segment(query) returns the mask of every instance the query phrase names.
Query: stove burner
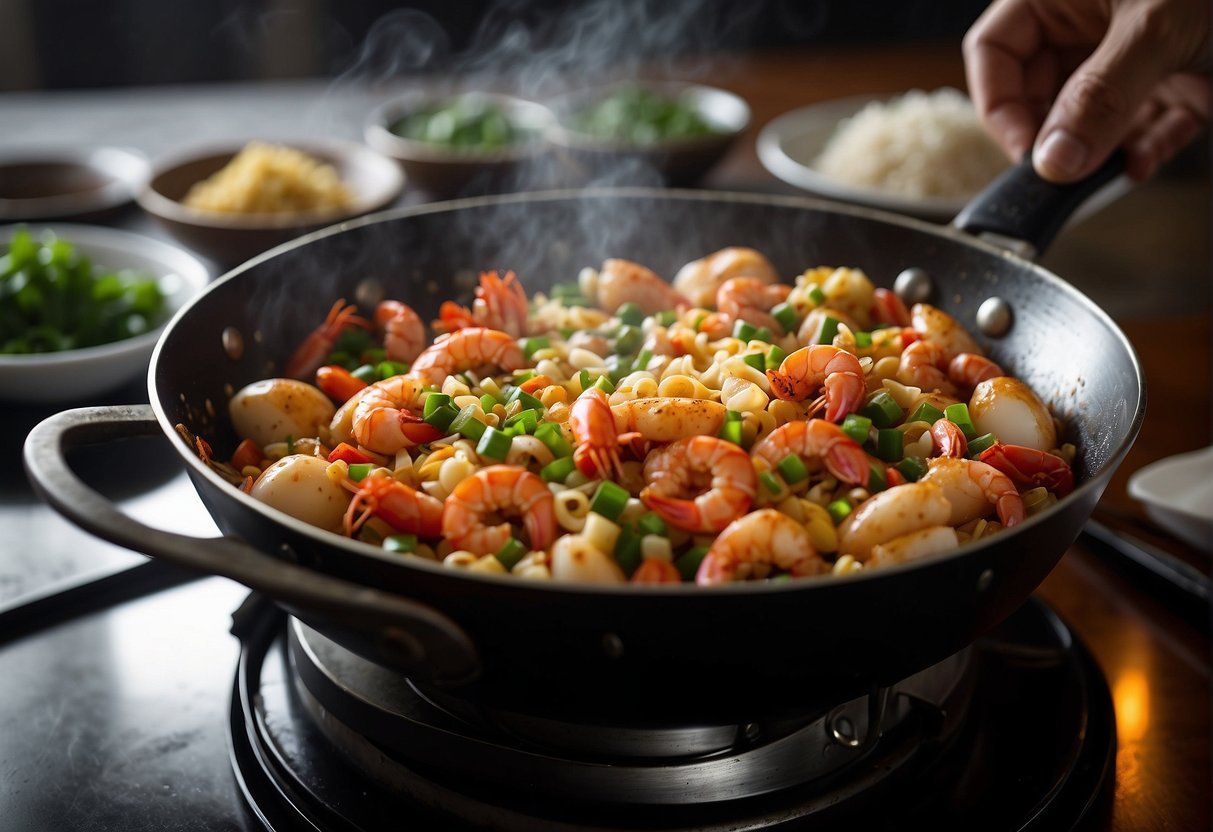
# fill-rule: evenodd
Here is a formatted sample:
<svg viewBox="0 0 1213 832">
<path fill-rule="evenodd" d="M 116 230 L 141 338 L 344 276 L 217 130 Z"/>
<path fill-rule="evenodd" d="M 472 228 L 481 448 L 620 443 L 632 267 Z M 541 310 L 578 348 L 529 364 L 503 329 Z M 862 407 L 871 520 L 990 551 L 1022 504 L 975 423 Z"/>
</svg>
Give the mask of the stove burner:
<svg viewBox="0 0 1213 832">
<path fill-rule="evenodd" d="M 462 699 L 414 687 L 407 679 L 360 659 L 294 619 L 268 612 L 245 644 L 233 699 L 233 763 L 247 800 L 269 830 L 294 829 L 304 821 L 319 829 L 377 829 L 389 818 L 433 825 L 510 830 L 667 829 L 730 830 L 792 828 L 811 821 L 816 829 L 860 821 L 863 828 L 885 828 L 885 812 L 897 806 L 889 828 L 903 828 L 917 817 L 935 827 L 1038 829 L 1070 828 L 1090 812 L 1109 779 L 1115 748 L 1114 725 L 1107 687 L 1087 653 L 1047 608 L 1032 600 L 985 641 L 888 689 L 830 708 L 807 708 L 803 718 L 746 725 L 656 726 L 572 725 L 476 707 Z"/>
</svg>

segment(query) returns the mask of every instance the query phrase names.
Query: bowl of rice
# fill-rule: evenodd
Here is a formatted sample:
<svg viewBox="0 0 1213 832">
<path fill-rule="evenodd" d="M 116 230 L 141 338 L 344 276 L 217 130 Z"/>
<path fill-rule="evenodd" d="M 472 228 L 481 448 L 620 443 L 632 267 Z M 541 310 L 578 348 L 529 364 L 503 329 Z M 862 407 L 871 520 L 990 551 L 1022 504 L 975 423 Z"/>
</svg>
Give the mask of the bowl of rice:
<svg viewBox="0 0 1213 832">
<path fill-rule="evenodd" d="M 760 133 L 757 148 L 760 161 L 775 176 L 789 184 L 822 196 L 877 207 L 931 220 L 950 221 L 966 203 L 1007 167 L 1010 162 L 981 126 L 970 100 L 957 89 L 942 88 L 932 91 L 913 90 L 899 95 L 859 96 L 833 100 L 786 113 L 769 123 Z"/>
<path fill-rule="evenodd" d="M 195 149 L 157 163 L 149 182 L 138 197 L 139 204 L 181 242 L 224 267 L 233 266 L 253 256 L 314 229 L 386 207 L 397 198 L 405 181 L 398 164 L 372 149 L 350 141 L 293 141 L 287 142 L 251 141 L 243 144 Z"/>
</svg>

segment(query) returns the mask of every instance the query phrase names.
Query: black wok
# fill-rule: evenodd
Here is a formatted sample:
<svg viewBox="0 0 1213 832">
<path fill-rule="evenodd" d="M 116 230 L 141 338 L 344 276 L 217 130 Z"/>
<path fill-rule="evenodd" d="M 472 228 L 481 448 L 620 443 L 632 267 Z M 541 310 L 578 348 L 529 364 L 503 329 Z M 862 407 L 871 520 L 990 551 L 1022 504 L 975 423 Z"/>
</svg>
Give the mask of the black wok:
<svg viewBox="0 0 1213 832">
<path fill-rule="evenodd" d="M 1131 347 L 1112 321 L 1080 292 L 1047 271 L 961 231 L 810 199 L 714 193 L 628 189 L 476 199 L 390 212 L 316 233 L 261 256 L 222 277 L 171 322 L 154 353 L 149 373 L 150 407 L 70 411 L 36 427 L 26 445 L 27 468 L 42 495 L 76 523 L 111 541 L 203 571 L 229 576 L 273 597 L 287 610 L 354 651 L 417 680 L 495 707 L 542 716 L 636 723 L 744 721 L 809 710 L 905 677 L 965 647 L 1023 603 L 1074 540 L 1137 432 L 1145 410 L 1142 373 Z M 1006 334 L 978 338 L 998 362 L 1040 392 L 1067 424 L 1065 438 L 1078 446 L 1077 489 L 1053 508 L 1010 531 L 944 557 L 840 580 L 655 588 L 575 586 L 478 575 L 393 556 L 291 520 L 242 494 L 204 466 L 173 428 L 182 422 L 226 456 L 237 442 L 226 417 L 229 394 L 248 382 L 273 375 L 336 297 L 368 299 L 376 284 L 432 319 L 443 299 L 468 297 L 479 269 L 515 269 L 531 292 L 574 277 L 580 268 L 616 256 L 637 260 L 668 276 L 685 262 L 727 245 L 750 245 L 766 253 L 785 276 L 819 264 L 857 266 L 886 287 L 907 267 L 923 268 L 933 281 L 930 299 L 973 329 L 978 306 L 995 295 L 1008 303 L 1013 316 Z M 78 483 L 62 460 L 64 446 L 160 431 L 173 443 L 224 538 L 201 541 L 142 527 Z M 1029 211 L 1030 231 L 1018 213 L 1026 201 L 1003 188 L 957 222 L 1044 244 L 1069 209 L 1048 202 Z M 240 334 L 244 350 L 232 358 L 232 332 Z"/>
</svg>

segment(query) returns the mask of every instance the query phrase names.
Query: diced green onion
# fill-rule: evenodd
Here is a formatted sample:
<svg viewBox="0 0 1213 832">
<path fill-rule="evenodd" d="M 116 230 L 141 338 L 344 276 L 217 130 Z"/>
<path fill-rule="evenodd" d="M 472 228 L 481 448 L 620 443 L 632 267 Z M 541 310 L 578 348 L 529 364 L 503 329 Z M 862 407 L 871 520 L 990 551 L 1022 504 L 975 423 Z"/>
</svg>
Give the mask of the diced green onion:
<svg viewBox="0 0 1213 832">
<path fill-rule="evenodd" d="M 643 535 L 634 531 L 628 526 L 623 526 L 616 542 L 613 555 L 621 568 L 629 576 L 639 567 L 643 559 L 642 554 L 642 541 Z"/>
<path fill-rule="evenodd" d="M 766 369 L 778 370 L 787 356 L 787 352 L 777 345 L 772 345 L 765 357 L 766 365 Z"/>
<path fill-rule="evenodd" d="M 615 392 L 615 386 L 607 376 L 600 376 L 593 385 L 601 390 L 608 395 Z"/>
<path fill-rule="evenodd" d="M 840 321 L 832 316 L 826 316 L 823 321 L 821 330 L 817 339 L 816 343 L 822 345 L 829 345 L 833 343 L 834 339 L 838 332 Z"/>
<path fill-rule="evenodd" d="M 785 481 L 790 484 L 794 484 L 802 481 L 808 478 L 809 474 L 807 469 L 802 459 L 796 453 L 789 453 L 778 462 L 776 467 Z"/>
<path fill-rule="evenodd" d="M 754 331 L 753 340 L 755 340 L 770 343 L 774 336 L 770 328 L 764 326 L 760 326 Z"/>
<path fill-rule="evenodd" d="M 626 506 L 630 495 L 626 489 L 608 480 L 604 480 L 599 486 L 590 502 L 590 511 L 597 513 L 612 521 L 616 521 Z"/>
<path fill-rule="evenodd" d="M 846 416 L 840 426 L 842 430 L 846 434 L 857 443 L 862 445 L 867 441 L 872 425 L 872 420 L 866 416 L 856 413 L 851 413 Z"/>
<path fill-rule="evenodd" d="M 944 410 L 944 416 L 950 421 L 960 427 L 967 440 L 971 440 L 977 437 L 976 429 L 971 420 L 967 405 L 962 402 L 958 402 L 947 406 Z"/>
<path fill-rule="evenodd" d="M 870 332 L 864 331 L 859 331 L 854 333 L 855 343 L 856 348 L 859 349 L 867 348 L 872 346 L 872 336 Z"/>
<path fill-rule="evenodd" d="M 901 431 L 894 429 L 881 429 L 877 431 L 876 446 L 876 456 L 880 459 L 892 463 L 900 461 L 904 454 L 904 435 Z"/>
<path fill-rule="evenodd" d="M 377 367 L 371 364 L 364 364 L 351 371 L 351 375 L 368 384 L 373 384 L 380 380 Z"/>
<path fill-rule="evenodd" d="M 689 581 L 694 580 L 701 563 L 708 553 L 709 546 L 698 545 L 691 548 L 677 558 L 674 565 L 684 580 Z"/>
<path fill-rule="evenodd" d="M 507 397 L 506 404 L 511 404 L 518 401 L 523 409 L 533 409 L 542 414 L 545 409 L 541 400 L 517 387 L 512 387 Z"/>
<path fill-rule="evenodd" d="M 644 343 L 644 332 L 636 325 L 627 324 L 622 327 L 615 341 L 614 349 L 618 355 L 630 355 L 637 352 Z"/>
<path fill-rule="evenodd" d="M 815 286 L 810 289 L 808 296 L 809 298 L 815 306 L 820 306 L 825 302 L 826 297 L 822 289 L 817 286 Z"/>
<path fill-rule="evenodd" d="M 891 427 L 899 422 L 903 413 L 900 407 L 890 394 L 884 390 L 879 390 L 873 394 L 859 412 L 868 417 L 877 428 L 887 428 Z"/>
<path fill-rule="evenodd" d="M 672 326 L 677 321 L 677 313 L 671 310 L 664 310 L 657 313 L 655 317 L 659 325 L 666 327 Z"/>
<path fill-rule="evenodd" d="M 638 327 L 642 324 L 645 316 L 639 305 L 633 302 L 625 302 L 617 308 L 615 315 L 623 324 Z"/>
<path fill-rule="evenodd" d="M 619 355 L 611 355 L 606 358 L 606 365 L 608 372 L 607 376 L 616 384 L 624 377 L 632 371 L 632 363 L 630 359 L 625 356 Z"/>
<path fill-rule="evenodd" d="M 376 366 L 376 371 L 382 381 L 408 372 L 408 365 L 403 363 L 387 360 L 382 360 Z"/>
<path fill-rule="evenodd" d="M 442 407 L 451 405 L 451 396 L 443 393 L 431 393 L 425 396 L 423 407 L 423 418 L 427 418 L 438 409 Z"/>
<path fill-rule="evenodd" d="M 480 403 L 482 411 L 486 414 L 493 412 L 496 405 L 501 403 L 495 396 L 485 393 L 480 398 Z"/>
<path fill-rule="evenodd" d="M 388 551 L 396 553 L 410 553 L 415 552 L 419 543 L 417 535 L 413 534 L 394 534 L 383 539 L 382 548 Z"/>
<path fill-rule="evenodd" d="M 827 507 L 827 511 L 836 525 L 842 523 L 850 513 L 852 509 L 851 503 L 845 498 L 839 498 L 830 503 Z"/>
<path fill-rule="evenodd" d="M 509 427 L 520 425 L 524 433 L 534 433 L 539 423 L 539 413 L 533 409 L 527 409 L 517 412 L 506 420 L 505 424 Z"/>
<path fill-rule="evenodd" d="M 758 480 L 771 494 L 776 495 L 780 494 L 784 488 L 784 484 L 771 471 L 763 471 L 758 474 Z"/>
<path fill-rule="evenodd" d="M 452 433 L 458 433 L 473 441 L 478 441 L 482 436 L 487 426 L 477 418 L 476 414 L 478 410 L 477 405 L 469 404 L 460 410 L 458 414 L 450 423 L 447 428 Z"/>
<path fill-rule="evenodd" d="M 373 463 L 353 463 L 348 466 L 349 478 L 355 482 L 359 482 L 365 478 L 376 465 Z"/>
<path fill-rule="evenodd" d="M 718 435 L 721 438 L 738 445 L 743 445 L 743 423 L 739 421 L 725 421 L 720 428 Z"/>
<path fill-rule="evenodd" d="M 459 410 L 452 405 L 448 403 L 439 406 L 423 417 L 426 422 L 441 430 L 446 431 L 454 420 L 459 414 Z"/>
<path fill-rule="evenodd" d="M 884 472 L 884 467 L 874 464 L 870 466 L 870 472 L 867 486 L 869 493 L 876 493 L 887 489 L 887 481 Z"/>
<path fill-rule="evenodd" d="M 786 302 L 782 302 L 771 308 L 771 314 L 780 324 L 786 332 L 791 332 L 796 328 L 798 321 L 798 317 L 795 308 L 790 304 Z"/>
<path fill-rule="evenodd" d="M 649 362 L 653 359 L 653 353 L 647 349 L 642 349 L 638 355 L 634 363 L 634 370 L 638 370 L 640 371 L 647 370 Z"/>
<path fill-rule="evenodd" d="M 286 438 L 287 450 L 287 456 L 295 454 L 295 440 L 293 435 L 288 434 Z"/>
<path fill-rule="evenodd" d="M 744 414 L 738 411 L 730 410 L 726 410 L 725 419 L 726 422 L 741 422 L 744 418 Z"/>
<path fill-rule="evenodd" d="M 584 392 L 589 389 L 592 385 L 589 375 L 588 370 L 584 369 L 580 369 L 578 376 L 578 379 L 581 391 Z"/>
<path fill-rule="evenodd" d="M 570 456 L 556 458 L 540 470 L 540 477 L 547 482 L 555 482 L 564 483 L 568 477 L 576 468 L 573 458 Z"/>
<path fill-rule="evenodd" d="M 996 443 L 998 438 L 992 433 L 987 433 L 971 439 L 967 444 L 968 456 L 975 457 Z"/>
<path fill-rule="evenodd" d="M 665 521 L 658 515 L 652 512 L 648 512 L 640 517 L 636 522 L 636 530 L 642 534 L 648 534 L 664 536 L 668 535 L 669 530 Z"/>
<path fill-rule="evenodd" d="M 743 362 L 752 367 L 761 373 L 764 373 L 767 367 L 767 361 L 765 356 L 761 353 L 750 353 L 742 357 Z"/>
<path fill-rule="evenodd" d="M 925 461 L 916 457 L 905 457 L 894 467 L 909 481 L 913 482 L 918 480 L 927 472 L 928 467 Z"/>
<path fill-rule="evenodd" d="M 732 334 L 732 336 L 746 342 L 748 342 L 754 338 L 758 331 L 756 327 L 746 321 L 740 319 L 735 322 Z"/>
<path fill-rule="evenodd" d="M 549 337 L 543 336 L 537 336 L 524 339 L 522 345 L 525 357 L 529 360 L 533 357 L 534 353 L 540 350 L 549 348 L 551 346 Z"/>
<path fill-rule="evenodd" d="M 512 437 L 498 429 L 487 425 L 485 430 L 477 444 L 477 454 L 500 461 L 504 460 L 508 455 L 512 445 Z"/>
<path fill-rule="evenodd" d="M 510 537 L 495 555 L 495 556 L 507 570 L 510 570 L 530 551 L 526 545 L 516 538 Z"/>
<path fill-rule="evenodd" d="M 536 371 L 529 369 L 525 369 L 523 370 L 516 370 L 514 373 L 514 384 L 520 385 L 528 381 L 536 376 Z"/>
<path fill-rule="evenodd" d="M 553 422 L 545 422 L 538 425 L 534 431 L 534 435 L 546 446 L 551 450 L 554 456 L 560 458 L 572 456 L 574 451 L 572 444 L 565 438 L 561 425 Z"/>
<path fill-rule="evenodd" d="M 922 421 L 932 424 L 940 419 L 944 418 L 944 413 L 929 402 L 923 401 L 905 421 L 910 422 Z"/>
<path fill-rule="evenodd" d="M 361 357 L 364 362 L 377 364 L 386 360 L 386 350 L 380 347 L 372 347 L 363 350 Z"/>
</svg>

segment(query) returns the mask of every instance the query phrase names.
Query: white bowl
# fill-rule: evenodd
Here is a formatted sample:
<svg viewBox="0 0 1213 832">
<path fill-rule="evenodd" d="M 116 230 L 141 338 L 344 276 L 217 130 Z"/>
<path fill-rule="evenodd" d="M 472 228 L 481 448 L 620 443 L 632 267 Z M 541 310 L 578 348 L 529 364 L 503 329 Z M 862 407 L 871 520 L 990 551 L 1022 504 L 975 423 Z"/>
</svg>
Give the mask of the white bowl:
<svg viewBox="0 0 1213 832">
<path fill-rule="evenodd" d="M 35 237 L 48 229 L 71 244 L 96 265 L 114 269 L 132 269 L 155 276 L 165 296 L 164 319 L 160 326 L 145 334 L 107 344 L 73 350 L 27 355 L 0 355 L 0 400 L 44 404 L 76 402 L 114 389 L 146 372 L 153 348 L 165 324 L 188 300 L 200 293 L 210 278 L 210 272 L 202 262 L 182 249 L 152 238 L 106 227 L 70 224 L 26 225 Z M 0 226 L 0 250 L 4 250 L 20 225 Z"/>
<path fill-rule="evenodd" d="M 1213 463 L 1213 446 L 1200 450 L 1171 456 L 1145 466 L 1133 473 L 1128 482 L 1128 494 L 1143 503 L 1149 516 L 1162 527 L 1175 536 L 1206 553 L 1213 554 L 1213 481 L 1208 473 Z"/>
</svg>

